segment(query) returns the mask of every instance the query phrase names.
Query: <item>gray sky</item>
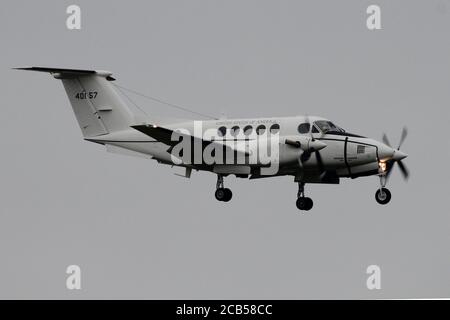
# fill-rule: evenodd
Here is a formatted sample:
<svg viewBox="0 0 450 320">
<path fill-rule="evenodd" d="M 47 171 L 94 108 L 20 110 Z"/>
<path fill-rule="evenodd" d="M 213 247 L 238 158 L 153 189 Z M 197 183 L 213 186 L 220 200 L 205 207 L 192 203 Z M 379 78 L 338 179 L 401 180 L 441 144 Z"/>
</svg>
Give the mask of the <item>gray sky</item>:
<svg viewBox="0 0 450 320">
<path fill-rule="evenodd" d="M 82 31 L 67 31 L 65 9 L 73 1 L 6 1 L 0 10 L 1 68 L 0 146 L 2 151 L 0 194 L 0 298 L 362 298 L 450 297 L 449 210 L 447 190 L 449 154 L 448 144 L 450 92 L 450 0 L 411 1 L 206 1 L 75 1 L 82 8 Z M 102 146 L 84 142 L 61 83 L 44 74 L 13 71 L 9 67 L 21 65 L 110 69 L 121 85 L 212 115 L 227 114 L 229 118 L 312 114 L 329 118 L 349 131 L 380 139 L 384 131 L 395 145 L 404 124 L 410 131 L 402 149 L 410 155 L 405 161 L 412 173 L 406 184 L 396 169 L 388 185 L 394 196 L 390 204 L 382 207 L 373 199 L 379 180 L 375 177 L 345 180 L 339 185 L 307 185 L 306 193 L 314 199 L 314 210 L 302 215 L 295 206 L 297 187 L 291 178 L 263 179 L 257 182 L 230 177 L 224 181 L 234 192 L 233 200 L 226 204 L 214 200 L 215 175 L 195 173 L 189 181 L 173 175 L 178 170 L 147 160 L 106 153 Z M 77 263 L 82 269 L 82 291 L 70 291 L 65 288 L 66 266 Z M 375 3 L 382 7 L 382 31 L 368 31 L 365 25 L 367 5 Z M 382 290 L 369 291 L 366 287 L 366 268 L 373 263 L 381 267 Z M 136 98 L 150 115 L 189 116 L 162 106 Z"/>
</svg>

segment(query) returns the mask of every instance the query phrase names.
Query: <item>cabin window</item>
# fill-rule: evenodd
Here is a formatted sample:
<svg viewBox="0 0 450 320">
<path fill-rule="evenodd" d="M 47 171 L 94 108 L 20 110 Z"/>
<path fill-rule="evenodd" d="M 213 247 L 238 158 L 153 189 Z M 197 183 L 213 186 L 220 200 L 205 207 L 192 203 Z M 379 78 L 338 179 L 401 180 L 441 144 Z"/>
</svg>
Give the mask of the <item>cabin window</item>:
<svg viewBox="0 0 450 320">
<path fill-rule="evenodd" d="M 312 128 L 311 132 L 314 133 L 319 133 L 319 132 L 316 126 L 312 126 Z"/>
<path fill-rule="evenodd" d="M 270 133 L 272 134 L 276 134 L 278 133 L 280 129 L 280 125 L 278 124 L 273 124 L 270 128 Z"/>
<path fill-rule="evenodd" d="M 298 126 L 298 131 L 300 134 L 304 134 L 309 133 L 310 129 L 310 123 L 303 123 Z"/>
<path fill-rule="evenodd" d="M 240 128 L 239 126 L 234 126 L 231 128 L 231 132 L 230 132 L 232 136 L 236 137 L 239 134 Z"/>
<path fill-rule="evenodd" d="M 244 129 L 244 134 L 247 136 L 251 134 L 253 130 L 253 127 L 251 125 L 247 125 Z"/>
<path fill-rule="evenodd" d="M 257 136 L 258 135 L 260 135 L 265 133 L 266 129 L 265 125 L 259 125 L 256 129 Z"/>
<path fill-rule="evenodd" d="M 222 137 L 226 135 L 226 131 L 227 131 L 226 127 L 223 126 L 218 128 L 218 132 L 217 133 L 219 137 Z"/>
</svg>

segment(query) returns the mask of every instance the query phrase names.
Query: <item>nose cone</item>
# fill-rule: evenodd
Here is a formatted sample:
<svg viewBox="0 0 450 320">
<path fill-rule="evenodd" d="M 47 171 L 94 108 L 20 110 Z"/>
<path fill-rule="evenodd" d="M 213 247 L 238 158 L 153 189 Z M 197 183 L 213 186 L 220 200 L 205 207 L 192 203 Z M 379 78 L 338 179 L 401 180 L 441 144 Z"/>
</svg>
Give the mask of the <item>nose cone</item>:
<svg viewBox="0 0 450 320">
<path fill-rule="evenodd" d="M 399 161 L 407 157 L 408 155 L 405 153 L 399 150 L 395 150 L 392 159 L 396 161 Z"/>
<path fill-rule="evenodd" d="M 318 140 L 314 140 L 309 142 L 309 148 L 316 151 L 320 150 L 326 147 L 327 145 L 327 144 L 323 142 Z"/>
<path fill-rule="evenodd" d="M 391 147 L 384 144 L 379 144 L 378 147 L 378 154 L 381 161 L 391 160 L 391 159 L 395 161 L 399 161 L 407 157 L 408 155 L 402 151 L 391 148 Z"/>
</svg>

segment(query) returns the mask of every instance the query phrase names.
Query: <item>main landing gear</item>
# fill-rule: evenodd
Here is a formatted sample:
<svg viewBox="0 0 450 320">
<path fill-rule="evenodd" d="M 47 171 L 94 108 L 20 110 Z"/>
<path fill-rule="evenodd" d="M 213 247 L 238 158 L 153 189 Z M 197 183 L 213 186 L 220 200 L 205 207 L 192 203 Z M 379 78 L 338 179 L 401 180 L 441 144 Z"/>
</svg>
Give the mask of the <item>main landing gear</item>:
<svg viewBox="0 0 450 320">
<path fill-rule="evenodd" d="M 296 205 L 299 210 L 302 210 L 307 211 L 313 208 L 313 201 L 311 198 L 307 197 L 304 196 L 304 187 L 305 183 L 301 182 L 298 182 L 299 191 L 298 189 L 298 191 Z"/>
<path fill-rule="evenodd" d="M 380 177 L 380 188 L 376 191 L 375 196 L 376 201 L 380 204 L 384 205 L 390 202 L 391 198 L 391 193 L 386 187 L 385 189 L 386 181 L 386 175 L 384 174 L 382 174 L 378 177 Z"/>
<path fill-rule="evenodd" d="M 228 188 L 224 188 L 223 176 L 219 174 L 217 179 L 215 195 L 216 199 L 219 201 L 227 202 L 231 200 L 232 196 L 232 191 Z"/>
</svg>

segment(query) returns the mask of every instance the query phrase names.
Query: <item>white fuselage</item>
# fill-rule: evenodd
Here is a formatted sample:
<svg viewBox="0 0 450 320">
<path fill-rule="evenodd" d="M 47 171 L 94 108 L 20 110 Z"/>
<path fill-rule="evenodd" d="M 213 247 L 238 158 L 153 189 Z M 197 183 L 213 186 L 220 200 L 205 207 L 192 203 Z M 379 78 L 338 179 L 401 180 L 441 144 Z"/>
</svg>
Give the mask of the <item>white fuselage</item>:
<svg viewBox="0 0 450 320">
<path fill-rule="evenodd" d="M 273 125 L 278 134 L 279 144 L 279 170 L 275 175 L 287 175 L 302 176 L 303 180 L 311 182 L 321 182 L 319 177 L 317 156 L 313 153 L 299 164 L 299 150 L 285 143 L 285 139 L 315 139 L 325 143 L 326 147 L 320 150 L 321 161 L 324 169 L 335 177 L 356 177 L 366 175 L 377 174 L 379 169 L 379 163 L 383 158 L 392 156 L 394 151 L 383 143 L 367 138 L 344 132 L 326 133 L 311 129 L 312 132 L 300 133 L 298 129 L 300 124 L 307 122 L 313 124 L 316 120 L 327 120 L 319 117 L 296 116 L 296 117 L 263 118 L 255 119 L 230 119 L 199 121 L 189 121 L 174 123 L 156 123 L 172 130 L 183 129 L 200 138 L 206 130 L 220 133 L 222 139 L 235 142 L 238 147 L 242 144 L 241 148 L 253 148 L 251 139 L 239 139 L 236 131 L 251 127 L 254 131 L 260 126 L 264 126 L 267 134 Z M 182 163 L 174 163 L 170 151 L 169 146 L 133 129 L 129 129 L 97 137 L 89 140 L 129 150 L 150 156 L 162 163 L 185 166 L 189 166 L 195 169 L 202 170 L 215 171 L 215 166 L 207 166 Z M 257 163 L 252 165 L 245 165 L 229 164 L 223 173 L 230 174 L 237 174 L 248 173 L 258 178 L 258 173 L 251 169 L 261 165 Z M 247 171 L 242 170 L 242 166 L 249 167 Z M 227 129 L 222 134 L 219 130 Z M 202 130 L 198 131 L 199 124 Z"/>
</svg>

